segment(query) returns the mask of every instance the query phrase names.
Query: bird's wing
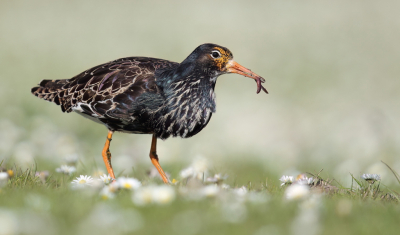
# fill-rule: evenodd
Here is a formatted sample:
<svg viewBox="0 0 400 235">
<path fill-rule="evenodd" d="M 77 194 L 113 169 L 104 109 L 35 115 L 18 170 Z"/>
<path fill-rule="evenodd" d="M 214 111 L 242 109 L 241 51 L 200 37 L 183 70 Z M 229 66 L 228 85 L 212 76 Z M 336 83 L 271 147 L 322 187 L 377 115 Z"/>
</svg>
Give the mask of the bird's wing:
<svg viewBox="0 0 400 235">
<path fill-rule="evenodd" d="M 45 80 L 40 83 L 40 87 L 33 88 L 31 92 L 40 97 L 51 97 L 51 101 L 61 105 L 63 111 L 70 112 L 74 110 L 93 117 L 100 118 L 114 117 L 115 118 L 125 118 L 127 114 L 125 106 L 132 105 L 136 98 L 145 92 L 156 92 L 157 87 L 155 83 L 155 78 L 154 74 L 157 69 L 162 69 L 175 67 L 179 63 L 159 59 L 143 57 L 129 57 L 112 61 L 89 69 L 70 79 L 62 80 Z M 52 91 L 52 95 L 45 95 Z"/>
</svg>

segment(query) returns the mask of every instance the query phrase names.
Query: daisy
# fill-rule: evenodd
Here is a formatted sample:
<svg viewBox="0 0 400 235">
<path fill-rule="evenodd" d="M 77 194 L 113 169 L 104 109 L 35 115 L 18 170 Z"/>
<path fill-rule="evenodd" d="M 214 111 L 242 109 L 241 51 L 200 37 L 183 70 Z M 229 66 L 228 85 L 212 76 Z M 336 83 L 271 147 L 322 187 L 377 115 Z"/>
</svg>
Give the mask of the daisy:
<svg viewBox="0 0 400 235">
<path fill-rule="evenodd" d="M 293 183 L 293 176 L 288 176 L 284 175 L 279 179 L 282 183 L 281 186 L 285 185 L 289 185 Z"/>
<path fill-rule="evenodd" d="M 36 172 L 35 175 L 35 177 L 37 177 L 44 183 L 45 183 L 49 175 L 49 172 L 47 171 L 39 171 L 41 172 Z"/>
<path fill-rule="evenodd" d="M 314 181 L 315 181 L 313 177 L 309 177 L 311 178 L 307 178 L 307 184 L 310 185 L 314 185 Z"/>
<path fill-rule="evenodd" d="M 145 186 L 147 187 L 142 187 L 134 191 L 134 195 L 133 193 L 132 198 L 133 203 L 137 205 L 142 206 L 152 203 L 153 199 L 153 186 Z"/>
<path fill-rule="evenodd" d="M 248 193 L 248 189 L 244 186 L 243 186 L 239 188 L 235 188 L 233 191 L 236 195 L 240 197 L 243 197 Z"/>
<path fill-rule="evenodd" d="M 105 200 L 109 199 L 113 199 L 115 196 L 115 192 L 116 192 L 115 188 L 110 186 L 111 185 L 106 185 L 108 186 L 103 187 L 101 191 L 100 192 L 100 197 Z"/>
<path fill-rule="evenodd" d="M 206 182 L 211 183 L 215 183 L 217 184 L 225 180 L 225 178 L 226 180 L 228 176 L 226 175 L 222 176 L 221 174 L 216 174 L 212 177 L 210 177 L 206 178 Z"/>
<path fill-rule="evenodd" d="M 82 188 L 86 186 L 91 186 L 94 180 L 93 179 L 91 176 L 84 175 L 80 175 L 80 177 L 76 177 L 76 179 L 71 182 L 73 188 Z"/>
<path fill-rule="evenodd" d="M 118 184 L 115 182 L 112 183 L 107 185 L 107 186 L 112 193 L 116 193 L 120 188 Z"/>
<path fill-rule="evenodd" d="M 168 204 L 172 202 L 175 199 L 176 195 L 174 188 L 170 186 L 166 185 L 161 185 L 163 186 L 154 187 L 152 191 L 152 201 L 157 204 Z"/>
<path fill-rule="evenodd" d="M 0 172 L 0 187 L 3 187 L 7 185 L 9 176 L 7 172 Z"/>
<path fill-rule="evenodd" d="M 141 186 L 141 182 L 138 180 L 134 178 L 129 178 L 121 177 L 119 178 L 118 178 L 116 182 L 117 184 L 120 188 L 124 188 L 132 190 L 137 189 Z"/>
<path fill-rule="evenodd" d="M 217 196 L 218 192 L 219 194 L 220 189 L 217 185 L 213 184 L 215 185 L 208 185 L 200 189 L 200 194 L 206 197 L 211 197 L 209 198 Z"/>
<path fill-rule="evenodd" d="M 364 174 L 360 177 L 365 180 L 369 183 L 372 184 L 376 182 L 374 181 L 380 181 L 381 179 L 380 175 L 378 174 Z"/>
<path fill-rule="evenodd" d="M 102 174 L 104 175 L 100 175 L 100 179 L 103 183 L 104 181 L 104 184 L 109 184 L 111 182 L 111 178 L 110 175 Z"/>
<path fill-rule="evenodd" d="M 309 186 L 301 184 L 294 184 L 287 187 L 287 188 L 284 194 L 286 199 L 291 200 L 296 200 L 306 198 L 310 193 L 310 191 Z"/>
<path fill-rule="evenodd" d="M 189 167 L 184 169 L 180 172 L 180 176 L 185 179 L 188 178 L 198 178 L 196 179 L 202 180 L 205 174 L 206 175 L 207 174 L 209 166 L 209 164 L 208 160 L 202 157 L 198 157 L 193 161 Z"/>
<path fill-rule="evenodd" d="M 223 184 L 219 187 L 222 187 L 220 188 L 226 190 L 230 189 L 230 186 L 227 184 Z"/>
<path fill-rule="evenodd" d="M 300 174 L 300 175 L 296 177 L 296 179 L 295 183 L 307 185 L 313 185 L 314 183 L 314 178 L 312 177 L 308 178 L 305 174 Z"/>
<path fill-rule="evenodd" d="M 185 179 L 191 177 L 195 174 L 194 171 L 193 167 L 189 167 L 184 169 L 180 172 L 180 174 L 181 178 Z"/>
<path fill-rule="evenodd" d="M 76 168 L 74 166 L 62 165 L 61 166 L 61 167 L 56 169 L 56 173 L 57 172 L 65 174 L 70 175 L 76 171 Z"/>
<path fill-rule="evenodd" d="M 163 186 L 150 186 L 142 187 L 137 190 L 135 190 L 134 194 L 132 196 L 132 201 L 137 205 L 141 206 L 154 203 L 157 204 L 163 205 L 164 204 L 168 204 L 170 203 L 175 199 L 176 195 L 174 188 L 170 186 L 166 185 L 161 185 Z"/>
<path fill-rule="evenodd" d="M 191 164 L 195 171 L 198 175 L 197 177 L 201 179 L 202 178 L 204 173 L 207 172 L 208 169 L 210 164 L 209 165 L 209 161 L 206 158 L 202 157 L 197 157 Z"/>
</svg>

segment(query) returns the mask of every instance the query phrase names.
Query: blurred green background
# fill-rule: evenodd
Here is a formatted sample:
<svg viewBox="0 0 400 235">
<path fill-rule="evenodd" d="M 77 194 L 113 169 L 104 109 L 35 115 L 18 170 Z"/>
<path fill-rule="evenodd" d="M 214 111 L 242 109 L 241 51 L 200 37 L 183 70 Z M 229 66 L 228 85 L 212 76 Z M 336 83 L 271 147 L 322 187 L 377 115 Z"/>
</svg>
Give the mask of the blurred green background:
<svg viewBox="0 0 400 235">
<path fill-rule="evenodd" d="M 161 163 L 168 172 L 172 164 L 182 167 L 199 155 L 211 160 L 215 168 L 246 181 L 251 179 L 264 180 L 267 175 L 278 176 L 298 171 L 316 172 L 323 168 L 325 173 L 346 185 L 350 182 L 349 172 L 354 174 L 371 173 L 382 174 L 382 183 L 391 184 L 395 179 L 380 161 L 384 161 L 396 170 L 400 171 L 400 118 L 399 97 L 400 51 L 399 46 L 400 30 L 399 1 L 359 1 L 123 1 L 61 1 L 37 0 L 33 1 L 0 1 L 0 160 L 26 167 L 37 164 L 38 170 L 46 170 L 61 163 L 65 155 L 77 153 L 86 167 L 95 165 L 104 168 L 100 154 L 107 132 L 106 128 L 74 114 L 64 114 L 58 106 L 39 99 L 30 94 L 30 89 L 44 79 L 57 79 L 70 78 L 91 67 L 118 58 L 130 56 L 148 56 L 180 62 L 200 44 L 210 42 L 230 48 L 238 62 L 266 79 L 265 86 L 271 94 L 256 94 L 256 84 L 250 79 L 237 75 L 223 75 L 217 81 L 217 112 L 207 127 L 199 134 L 189 139 L 173 138 L 157 143 Z M 151 135 L 132 135 L 116 133 L 111 146 L 115 171 L 128 173 L 139 164 L 151 168 L 148 157 Z M 227 169 L 226 165 L 243 166 L 241 173 Z M 253 168 L 265 173 L 250 177 Z"/>
</svg>

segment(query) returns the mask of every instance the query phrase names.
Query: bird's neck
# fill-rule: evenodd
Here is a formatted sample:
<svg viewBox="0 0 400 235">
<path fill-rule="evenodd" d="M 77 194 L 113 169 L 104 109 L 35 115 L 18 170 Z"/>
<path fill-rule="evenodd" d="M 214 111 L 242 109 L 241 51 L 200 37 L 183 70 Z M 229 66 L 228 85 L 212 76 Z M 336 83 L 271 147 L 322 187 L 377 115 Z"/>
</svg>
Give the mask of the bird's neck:
<svg viewBox="0 0 400 235">
<path fill-rule="evenodd" d="M 215 113 L 215 95 L 214 90 L 217 78 L 220 74 L 215 74 L 208 70 L 192 64 L 192 63 L 185 64 L 183 61 L 178 67 L 162 71 L 157 74 L 156 84 L 163 90 L 164 97 L 171 102 L 175 100 L 182 103 L 184 101 L 198 102 L 202 108 L 209 108 Z"/>
<path fill-rule="evenodd" d="M 189 104 L 194 105 L 195 102 L 197 107 L 198 106 L 203 109 L 208 108 L 215 112 L 216 105 L 215 100 L 215 95 L 214 90 L 217 76 L 213 76 L 201 70 L 195 70 L 191 73 L 187 73 L 186 76 L 179 77 L 176 79 L 171 80 L 169 85 L 164 91 L 166 98 L 172 100 L 176 100 L 181 103 L 181 105 Z"/>
</svg>

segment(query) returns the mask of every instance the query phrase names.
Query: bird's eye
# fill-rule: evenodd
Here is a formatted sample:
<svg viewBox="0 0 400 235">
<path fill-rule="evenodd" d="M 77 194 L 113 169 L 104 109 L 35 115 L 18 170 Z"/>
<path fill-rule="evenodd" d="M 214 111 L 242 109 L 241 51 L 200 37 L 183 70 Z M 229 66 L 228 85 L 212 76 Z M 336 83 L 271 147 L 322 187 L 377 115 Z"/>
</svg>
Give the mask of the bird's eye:
<svg viewBox="0 0 400 235">
<path fill-rule="evenodd" d="M 211 57 L 215 59 L 221 57 L 221 53 L 218 51 L 212 51 L 211 53 Z"/>
</svg>

